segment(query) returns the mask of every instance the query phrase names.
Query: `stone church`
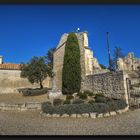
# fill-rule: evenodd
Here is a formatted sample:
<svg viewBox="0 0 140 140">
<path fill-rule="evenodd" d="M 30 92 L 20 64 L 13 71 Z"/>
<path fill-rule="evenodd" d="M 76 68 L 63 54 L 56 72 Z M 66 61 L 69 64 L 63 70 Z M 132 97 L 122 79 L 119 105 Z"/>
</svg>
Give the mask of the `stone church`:
<svg viewBox="0 0 140 140">
<path fill-rule="evenodd" d="M 97 59 L 94 57 L 93 56 L 93 51 L 89 48 L 88 39 L 88 32 L 84 31 L 86 32 L 81 32 L 75 33 L 78 39 L 79 44 L 80 48 L 80 52 L 81 58 L 80 56 L 81 72 L 81 76 L 83 81 L 85 77 L 85 76 L 89 75 L 93 75 L 95 73 L 103 72 L 103 71 L 100 66 Z M 63 62 L 65 50 L 65 46 L 67 39 L 68 35 L 69 35 L 68 33 L 64 33 L 61 37 L 61 38 L 58 44 L 54 53 L 53 72 L 54 71 L 55 76 L 54 78 L 56 82 L 56 87 L 61 90 L 62 86 L 62 74 Z"/>
</svg>

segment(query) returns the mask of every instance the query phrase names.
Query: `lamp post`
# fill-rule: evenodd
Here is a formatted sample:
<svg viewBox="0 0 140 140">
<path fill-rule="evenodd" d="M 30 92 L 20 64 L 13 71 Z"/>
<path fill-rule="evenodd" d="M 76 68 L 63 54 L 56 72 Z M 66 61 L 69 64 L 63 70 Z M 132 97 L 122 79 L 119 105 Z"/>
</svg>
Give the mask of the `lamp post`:
<svg viewBox="0 0 140 140">
<path fill-rule="evenodd" d="M 108 55 L 109 67 L 110 72 L 111 70 L 111 58 L 110 53 L 109 40 L 109 32 L 106 32 L 107 36 L 107 43 L 108 51 Z"/>
</svg>

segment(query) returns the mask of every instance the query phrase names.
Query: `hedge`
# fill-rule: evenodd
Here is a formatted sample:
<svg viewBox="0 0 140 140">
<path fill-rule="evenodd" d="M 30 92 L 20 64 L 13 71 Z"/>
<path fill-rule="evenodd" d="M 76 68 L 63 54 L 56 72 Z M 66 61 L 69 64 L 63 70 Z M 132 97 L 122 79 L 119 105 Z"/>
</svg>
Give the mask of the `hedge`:
<svg viewBox="0 0 140 140">
<path fill-rule="evenodd" d="M 34 89 L 28 88 L 24 88 L 26 89 L 20 89 L 19 92 L 21 92 L 23 96 L 35 96 L 45 94 L 48 92 L 48 88 L 44 88 L 42 89 L 38 88 Z"/>
<path fill-rule="evenodd" d="M 105 113 L 111 111 L 116 111 L 114 110 L 122 109 L 126 107 L 126 104 L 124 100 L 112 100 L 114 101 L 110 101 L 107 103 L 94 103 L 90 104 L 86 103 L 76 104 L 68 104 L 57 106 L 52 106 L 47 103 L 43 103 L 42 106 L 42 111 L 45 113 L 54 114 L 58 114 L 62 115 L 63 114 L 70 114 L 68 115 L 74 114 L 91 113 L 89 112 Z"/>
</svg>

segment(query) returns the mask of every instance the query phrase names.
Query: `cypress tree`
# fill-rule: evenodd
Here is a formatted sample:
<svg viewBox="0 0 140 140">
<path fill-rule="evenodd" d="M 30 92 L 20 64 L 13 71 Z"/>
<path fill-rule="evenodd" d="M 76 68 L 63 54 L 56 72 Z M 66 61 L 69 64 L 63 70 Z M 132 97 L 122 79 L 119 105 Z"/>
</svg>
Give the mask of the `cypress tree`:
<svg viewBox="0 0 140 140">
<path fill-rule="evenodd" d="M 80 57 L 80 50 L 78 40 L 76 35 L 74 34 L 76 33 L 70 33 L 68 36 L 66 43 L 65 49 L 64 60 L 62 74 L 62 93 L 65 94 L 72 94 L 76 92 L 79 92 L 80 91 L 81 81 L 81 74 Z"/>
</svg>

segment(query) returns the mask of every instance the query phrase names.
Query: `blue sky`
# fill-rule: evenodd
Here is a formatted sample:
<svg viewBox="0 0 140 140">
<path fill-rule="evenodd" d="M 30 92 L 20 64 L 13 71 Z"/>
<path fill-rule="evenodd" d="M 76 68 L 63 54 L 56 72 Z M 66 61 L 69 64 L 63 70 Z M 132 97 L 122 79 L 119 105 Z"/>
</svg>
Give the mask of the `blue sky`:
<svg viewBox="0 0 140 140">
<path fill-rule="evenodd" d="M 22 62 L 26 62 L 30 60 L 34 56 L 42 56 L 46 54 L 47 50 L 53 47 L 56 47 L 59 41 L 62 34 L 67 33 L 74 31 L 79 27 L 81 31 L 88 31 L 89 41 L 89 45 L 92 49 L 95 57 L 97 57 L 98 61 L 103 64 L 107 66 L 108 64 L 107 53 L 106 32 L 108 31 L 110 36 L 109 39 L 111 51 L 111 54 L 115 46 L 121 47 L 124 53 L 126 54 L 131 51 L 133 51 L 136 57 L 140 57 L 140 5 L 0 5 L 0 53 L 4 58 L 4 62 L 18 63 Z"/>
</svg>

